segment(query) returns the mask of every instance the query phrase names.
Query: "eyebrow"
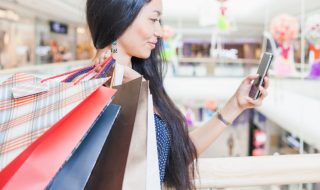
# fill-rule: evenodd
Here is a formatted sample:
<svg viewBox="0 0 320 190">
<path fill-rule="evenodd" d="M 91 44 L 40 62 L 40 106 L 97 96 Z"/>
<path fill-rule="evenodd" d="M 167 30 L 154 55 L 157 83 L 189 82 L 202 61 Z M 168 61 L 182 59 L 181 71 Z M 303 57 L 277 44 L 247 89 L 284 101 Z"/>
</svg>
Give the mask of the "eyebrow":
<svg viewBox="0 0 320 190">
<path fill-rule="evenodd" d="M 160 12 L 162 11 L 157 10 L 152 11 L 156 13 L 157 13 L 160 17 L 162 13 Z"/>
</svg>

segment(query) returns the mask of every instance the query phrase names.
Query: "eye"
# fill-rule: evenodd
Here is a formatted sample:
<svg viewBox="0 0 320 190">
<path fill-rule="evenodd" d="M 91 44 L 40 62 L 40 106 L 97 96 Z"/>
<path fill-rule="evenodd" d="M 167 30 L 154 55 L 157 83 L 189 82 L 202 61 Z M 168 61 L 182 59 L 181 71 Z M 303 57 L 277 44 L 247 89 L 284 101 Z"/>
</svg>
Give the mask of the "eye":
<svg viewBox="0 0 320 190">
<path fill-rule="evenodd" d="M 155 23 L 156 22 L 160 21 L 160 19 L 150 19 L 151 21 Z"/>
</svg>

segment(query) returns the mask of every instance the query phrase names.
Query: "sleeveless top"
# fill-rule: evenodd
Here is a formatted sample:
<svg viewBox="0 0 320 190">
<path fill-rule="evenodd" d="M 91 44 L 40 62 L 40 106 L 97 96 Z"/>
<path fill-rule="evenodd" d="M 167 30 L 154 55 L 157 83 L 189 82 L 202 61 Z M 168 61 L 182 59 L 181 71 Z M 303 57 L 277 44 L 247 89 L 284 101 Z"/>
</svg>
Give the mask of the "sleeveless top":
<svg viewBox="0 0 320 190">
<path fill-rule="evenodd" d="M 171 142 L 170 144 L 171 139 L 169 130 L 167 124 L 164 120 L 162 120 L 160 116 L 156 114 L 154 114 L 156 131 L 157 145 L 158 157 L 159 163 L 160 181 L 163 182 L 166 170 L 166 167 L 169 154 L 170 146 Z"/>
</svg>

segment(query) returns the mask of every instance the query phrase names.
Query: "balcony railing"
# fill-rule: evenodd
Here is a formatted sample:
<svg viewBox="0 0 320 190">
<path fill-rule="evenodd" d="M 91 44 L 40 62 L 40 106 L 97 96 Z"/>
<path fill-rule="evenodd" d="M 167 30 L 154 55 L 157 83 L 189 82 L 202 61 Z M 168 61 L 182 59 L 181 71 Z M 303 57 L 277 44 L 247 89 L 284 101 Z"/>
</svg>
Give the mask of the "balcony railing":
<svg viewBox="0 0 320 190">
<path fill-rule="evenodd" d="M 272 156 L 250 157 L 215 158 L 199 158 L 199 170 L 200 180 L 197 178 L 197 188 L 201 189 L 206 188 L 217 188 L 240 187 L 275 185 L 297 184 L 308 183 L 315 183 L 320 182 L 320 154 L 310 154 L 306 155 L 290 155 Z"/>
</svg>

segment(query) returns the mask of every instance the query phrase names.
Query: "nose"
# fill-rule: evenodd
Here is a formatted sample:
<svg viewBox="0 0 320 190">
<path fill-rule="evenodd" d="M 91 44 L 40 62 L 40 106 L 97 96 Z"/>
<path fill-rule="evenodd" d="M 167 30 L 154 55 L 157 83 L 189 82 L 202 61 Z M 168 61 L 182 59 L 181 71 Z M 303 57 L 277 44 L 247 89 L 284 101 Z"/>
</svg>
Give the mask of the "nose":
<svg viewBox="0 0 320 190">
<path fill-rule="evenodd" d="M 162 38 L 163 34 L 163 29 L 160 23 L 158 23 L 155 28 L 155 30 L 154 35 L 158 38 Z"/>
</svg>

